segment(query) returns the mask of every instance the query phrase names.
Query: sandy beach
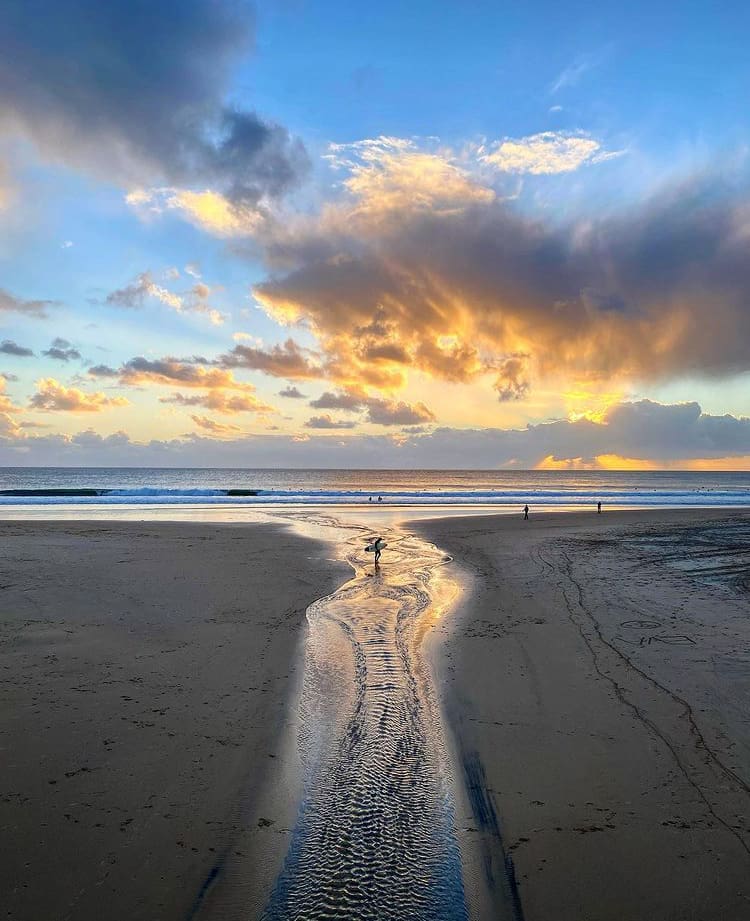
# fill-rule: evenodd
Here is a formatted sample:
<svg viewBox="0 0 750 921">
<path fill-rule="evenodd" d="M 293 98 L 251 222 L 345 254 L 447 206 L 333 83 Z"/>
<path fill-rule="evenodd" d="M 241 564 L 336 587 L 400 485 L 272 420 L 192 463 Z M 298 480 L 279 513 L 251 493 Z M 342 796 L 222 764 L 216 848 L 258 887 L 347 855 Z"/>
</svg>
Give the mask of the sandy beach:
<svg viewBox="0 0 750 921">
<path fill-rule="evenodd" d="M 468 586 L 461 608 L 444 630 L 439 657 L 446 711 L 469 792 L 459 822 L 477 876 L 490 878 L 490 890 L 516 890 L 518 915 L 529 921 L 742 921 L 750 916 L 750 666 L 750 517 L 739 512 L 689 511 L 533 515 L 529 522 L 505 518 L 468 518 L 419 523 L 415 527 L 452 554 Z"/>
<path fill-rule="evenodd" d="M 3 550 L 0 571 L 2 617 L 0 739 L 2 762 L 0 887 L 3 917 L 17 921 L 121 921 L 186 919 L 201 911 L 201 895 L 232 858 L 241 858 L 245 877 L 237 883 L 251 904 L 270 888 L 286 851 L 288 828 L 298 804 L 285 800 L 291 790 L 277 783 L 279 750 L 294 693 L 306 604 L 340 584 L 347 569 L 327 558 L 325 548 L 277 526 L 239 527 L 180 524 L 7 522 L 0 526 Z"/>
<path fill-rule="evenodd" d="M 712 511 L 533 514 L 529 522 L 498 516 L 428 520 L 406 526 L 455 558 L 444 571 L 465 584 L 459 607 L 436 621 L 428 643 L 454 760 L 457 828 L 471 917 L 559 921 L 740 921 L 750 916 L 750 621 L 747 589 L 750 515 Z M 350 578 L 351 568 L 334 560 L 333 548 L 273 525 L 5 522 L 0 573 L 2 616 L 0 743 L 3 759 L 1 808 L 3 916 L 16 921 L 256 918 L 281 867 L 298 804 L 289 741 L 295 737 L 306 607 Z M 381 584 L 389 586 L 386 550 Z"/>
</svg>

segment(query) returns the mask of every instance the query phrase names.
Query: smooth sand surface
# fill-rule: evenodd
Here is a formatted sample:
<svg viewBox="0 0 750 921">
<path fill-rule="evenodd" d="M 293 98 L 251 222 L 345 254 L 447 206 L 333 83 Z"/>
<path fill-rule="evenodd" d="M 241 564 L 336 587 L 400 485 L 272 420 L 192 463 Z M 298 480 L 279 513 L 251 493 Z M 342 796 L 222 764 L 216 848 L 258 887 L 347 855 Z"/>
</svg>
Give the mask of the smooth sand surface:
<svg viewBox="0 0 750 921">
<path fill-rule="evenodd" d="M 0 831 L 0 916 L 17 921 L 168 921 L 203 915 L 212 887 L 228 862 L 245 880 L 237 888 L 249 907 L 271 886 L 287 848 L 287 833 L 297 807 L 296 791 L 280 785 L 279 748 L 296 689 L 299 644 L 306 606 L 348 578 L 348 567 L 327 560 L 328 548 L 272 525 L 224 526 L 178 524 L 0 523 Z"/>
<path fill-rule="evenodd" d="M 413 526 L 455 557 L 452 569 L 464 576 L 468 588 L 452 624 L 446 625 L 439 661 L 447 716 L 468 790 L 458 816 L 469 875 L 484 877 L 491 888 L 516 890 L 516 916 L 531 921 L 744 921 L 750 917 L 750 521 L 748 513 L 707 511 L 595 513 L 534 515 L 529 520 L 482 517 L 421 522 Z"/>
</svg>

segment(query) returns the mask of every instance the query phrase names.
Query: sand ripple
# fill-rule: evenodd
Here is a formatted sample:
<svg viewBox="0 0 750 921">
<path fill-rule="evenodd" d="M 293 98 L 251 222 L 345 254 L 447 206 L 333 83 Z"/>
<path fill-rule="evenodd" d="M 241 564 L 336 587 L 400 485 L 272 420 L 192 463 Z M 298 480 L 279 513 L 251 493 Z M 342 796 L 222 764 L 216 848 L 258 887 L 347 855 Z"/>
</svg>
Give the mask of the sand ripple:
<svg viewBox="0 0 750 921">
<path fill-rule="evenodd" d="M 300 745 L 305 777 L 303 800 L 285 864 L 263 918 L 271 919 L 459 919 L 467 917 L 459 850 L 453 826 L 452 781 L 433 688 L 420 649 L 422 636 L 433 618 L 439 615 L 438 583 L 445 556 L 432 545 L 413 536 L 391 532 L 380 570 L 375 572 L 359 535 L 347 542 L 346 555 L 357 576 L 332 595 L 316 602 L 307 610 L 310 628 L 301 709 Z"/>
</svg>

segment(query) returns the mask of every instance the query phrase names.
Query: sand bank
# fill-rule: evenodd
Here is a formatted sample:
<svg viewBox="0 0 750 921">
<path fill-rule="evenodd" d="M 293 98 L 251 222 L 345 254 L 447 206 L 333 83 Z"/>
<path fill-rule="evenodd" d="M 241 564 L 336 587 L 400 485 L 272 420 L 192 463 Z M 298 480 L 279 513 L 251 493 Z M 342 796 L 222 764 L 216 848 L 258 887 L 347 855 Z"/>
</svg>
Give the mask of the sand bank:
<svg viewBox="0 0 750 921">
<path fill-rule="evenodd" d="M 5 523 L 0 524 L 0 746 L 2 750 L 0 887 L 3 917 L 17 921 L 121 921 L 185 919 L 200 913 L 201 892 L 237 857 L 249 875 L 234 887 L 249 908 L 272 884 L 287 847 L 287 832 L 296 808 L 296 791 L 277 785 L 279 749 L 299 667 L 298 650 L 306 605 L 344 581 L 348 567 L 326 560 L 327 548 L 279 527 L 120 523 Z"/>
<path fill-rule="evenodd" d="M 516 894 L 516 916 L 531 921 L 740 921 L 750 917 L 750 747 L 750 515 L 709 511 L 532 515 L 532 520 L 482 517 L 422 522 L 413 526 L 455 557 L 454 569 L 467 581 L 467 592 L 452 625 L 446 623 L 439 661 L 447 716 L 468 790 L 458 822 L 465 846 L 467 877 L 489 877 L 491 888 Z"/>
</svg>

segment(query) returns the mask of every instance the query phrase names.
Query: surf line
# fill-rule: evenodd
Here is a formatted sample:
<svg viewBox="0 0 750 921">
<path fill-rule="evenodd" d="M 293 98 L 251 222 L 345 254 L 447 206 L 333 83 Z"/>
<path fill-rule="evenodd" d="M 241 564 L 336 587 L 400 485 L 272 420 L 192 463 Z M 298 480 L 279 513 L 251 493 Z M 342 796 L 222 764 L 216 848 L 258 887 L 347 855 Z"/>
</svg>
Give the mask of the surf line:
<svg viewBox="0 0 750 921">
<path fill-rule="evenodd" d="M 303 776 L 301 804 L 285 861 L 262 917 L 266 921 L 303 917 L 307 919 L 399 919 L 460 921 L 468 916 L 459 845 L 454 826 L 455 801 L 451 763 L 444 737 L 437 697 L 423 652 L 423 639 L 457 596 L 458 585 L 442 571 L 447 556 L 430 543 L 404 531 L 389 529 L 383 532 L 388 545 L 381 567 L 375 569 L 365 550 L 360 528 L 342 543 L 341 552 L 356 574 L 341 589 L 309 605 L 298 742 Z"/>
</svg>

